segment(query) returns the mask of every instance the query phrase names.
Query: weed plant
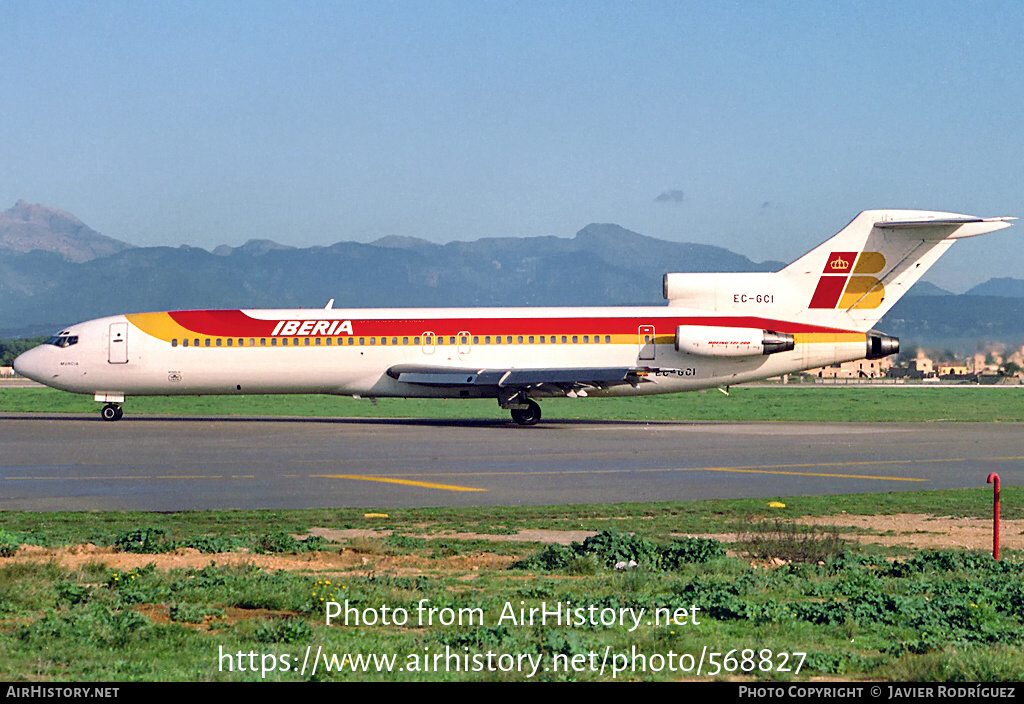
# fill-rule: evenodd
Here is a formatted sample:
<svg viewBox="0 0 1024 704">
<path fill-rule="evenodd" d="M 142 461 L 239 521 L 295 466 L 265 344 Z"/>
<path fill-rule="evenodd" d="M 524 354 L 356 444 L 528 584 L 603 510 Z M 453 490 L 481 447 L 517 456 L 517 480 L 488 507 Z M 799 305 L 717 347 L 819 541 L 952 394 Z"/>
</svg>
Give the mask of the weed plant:
<svg viewBox="0 0 1024 704">
<path fill-rule="evenodd" d="M 738 532 L 734 548 L 743 552 L 749 557 L 759 559 L 777 559 L 786 562 L 817 563 L 836 556 L 845 551 L 848 545 L 841 537 L 838 528 L 823 526 L 804 526 L 781 519 L 752 519 L 749 523 Z"/>
</svg>

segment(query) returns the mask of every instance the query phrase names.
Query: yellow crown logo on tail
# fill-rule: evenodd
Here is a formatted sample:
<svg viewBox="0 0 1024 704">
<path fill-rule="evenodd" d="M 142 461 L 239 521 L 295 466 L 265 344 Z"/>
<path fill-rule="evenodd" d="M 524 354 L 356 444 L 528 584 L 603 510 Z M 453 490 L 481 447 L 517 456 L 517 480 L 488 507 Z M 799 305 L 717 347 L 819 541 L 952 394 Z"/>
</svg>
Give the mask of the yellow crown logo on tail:
<svg viewBox="0 0 1024 704">
<path fill-rule="evenodd" d="M 842 270 L 844 271 L 850 269 L 850 262 L 844 259 L 840 256 L 838 256 L 833 260 L 829 263 L 831 270 Z"/>
</svg>

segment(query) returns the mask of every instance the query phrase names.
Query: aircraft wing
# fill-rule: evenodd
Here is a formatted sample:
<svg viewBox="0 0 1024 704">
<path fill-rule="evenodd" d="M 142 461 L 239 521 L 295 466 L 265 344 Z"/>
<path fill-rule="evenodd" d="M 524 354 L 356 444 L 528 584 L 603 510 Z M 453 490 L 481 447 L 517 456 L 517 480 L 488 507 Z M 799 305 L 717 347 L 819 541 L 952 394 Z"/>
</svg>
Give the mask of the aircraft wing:
<svg viewBox="0 0 1024 704">
<path fill-rule="evenodd" d="M 644 379 L 647 369 L 630 367 L 511 369 L 456 368 L 418 365 L 397 365 L 386 370 L 389 376 L 400 382 L 437 387 L 450 387 L 493 386 L 499 388 L 520 388 L 550 385 L 566 389 L 586 386 L 603 388 L 621 384 L 629 384 L 635 387 Z"/>
</svg>

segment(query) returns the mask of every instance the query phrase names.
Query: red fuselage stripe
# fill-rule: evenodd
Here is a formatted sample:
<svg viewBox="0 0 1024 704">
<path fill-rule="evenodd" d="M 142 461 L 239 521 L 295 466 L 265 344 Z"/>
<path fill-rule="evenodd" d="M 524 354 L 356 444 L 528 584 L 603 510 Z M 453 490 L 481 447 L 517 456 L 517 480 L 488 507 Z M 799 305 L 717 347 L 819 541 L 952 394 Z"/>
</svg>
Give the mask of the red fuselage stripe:
<svg viewBox="0 0 1024 704">
<path fill-rule="evenodd" d="M 748 316 L 681 316 L 675 317 L 596 316 L 592 317 L 517 317 L 369 319 L 349 318 L 353 336 L 420 335 L 428 331 L 438 335 L 456 335 L 464 331 L 475 335 L 588 334 L 614 335 L 637 334 L 641 325 L 654 327 L 660 334 L 670 334 L 680 325 L 720 326 L 765 329 L 789 333 L 846 333 L 855 331 Z M 239 310 L 201 310 L 197 311 L 176 311 L 167 313 L 176 323 L 198 335 L 229 337 L 272 337 L 283 318 L 264 320 L 251 317 Z M 302 336 L 326 336 L 322 330 L 298 333 Z M 309 316 L 303 320 L 341 320 L 337 315 L 318 319 Z M 301 311 L 306 316 L 313 311 Z"/>
</svg>

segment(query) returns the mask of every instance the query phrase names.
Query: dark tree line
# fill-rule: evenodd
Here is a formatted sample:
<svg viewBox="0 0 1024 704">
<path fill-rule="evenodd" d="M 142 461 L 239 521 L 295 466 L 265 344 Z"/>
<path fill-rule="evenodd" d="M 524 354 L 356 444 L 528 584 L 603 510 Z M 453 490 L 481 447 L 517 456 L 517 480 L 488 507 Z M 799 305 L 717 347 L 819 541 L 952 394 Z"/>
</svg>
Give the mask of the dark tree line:
<svg viewBox="0 0 1024 704">
<path fill-rule="evenodd" d="M 44 337 L 33 337 L 29 338 L 5 339 L 0 338 L 0 366 L 11 366 L 15 357 L 27 350 L 44 342 L 48 338 Z"/>
</svg>

